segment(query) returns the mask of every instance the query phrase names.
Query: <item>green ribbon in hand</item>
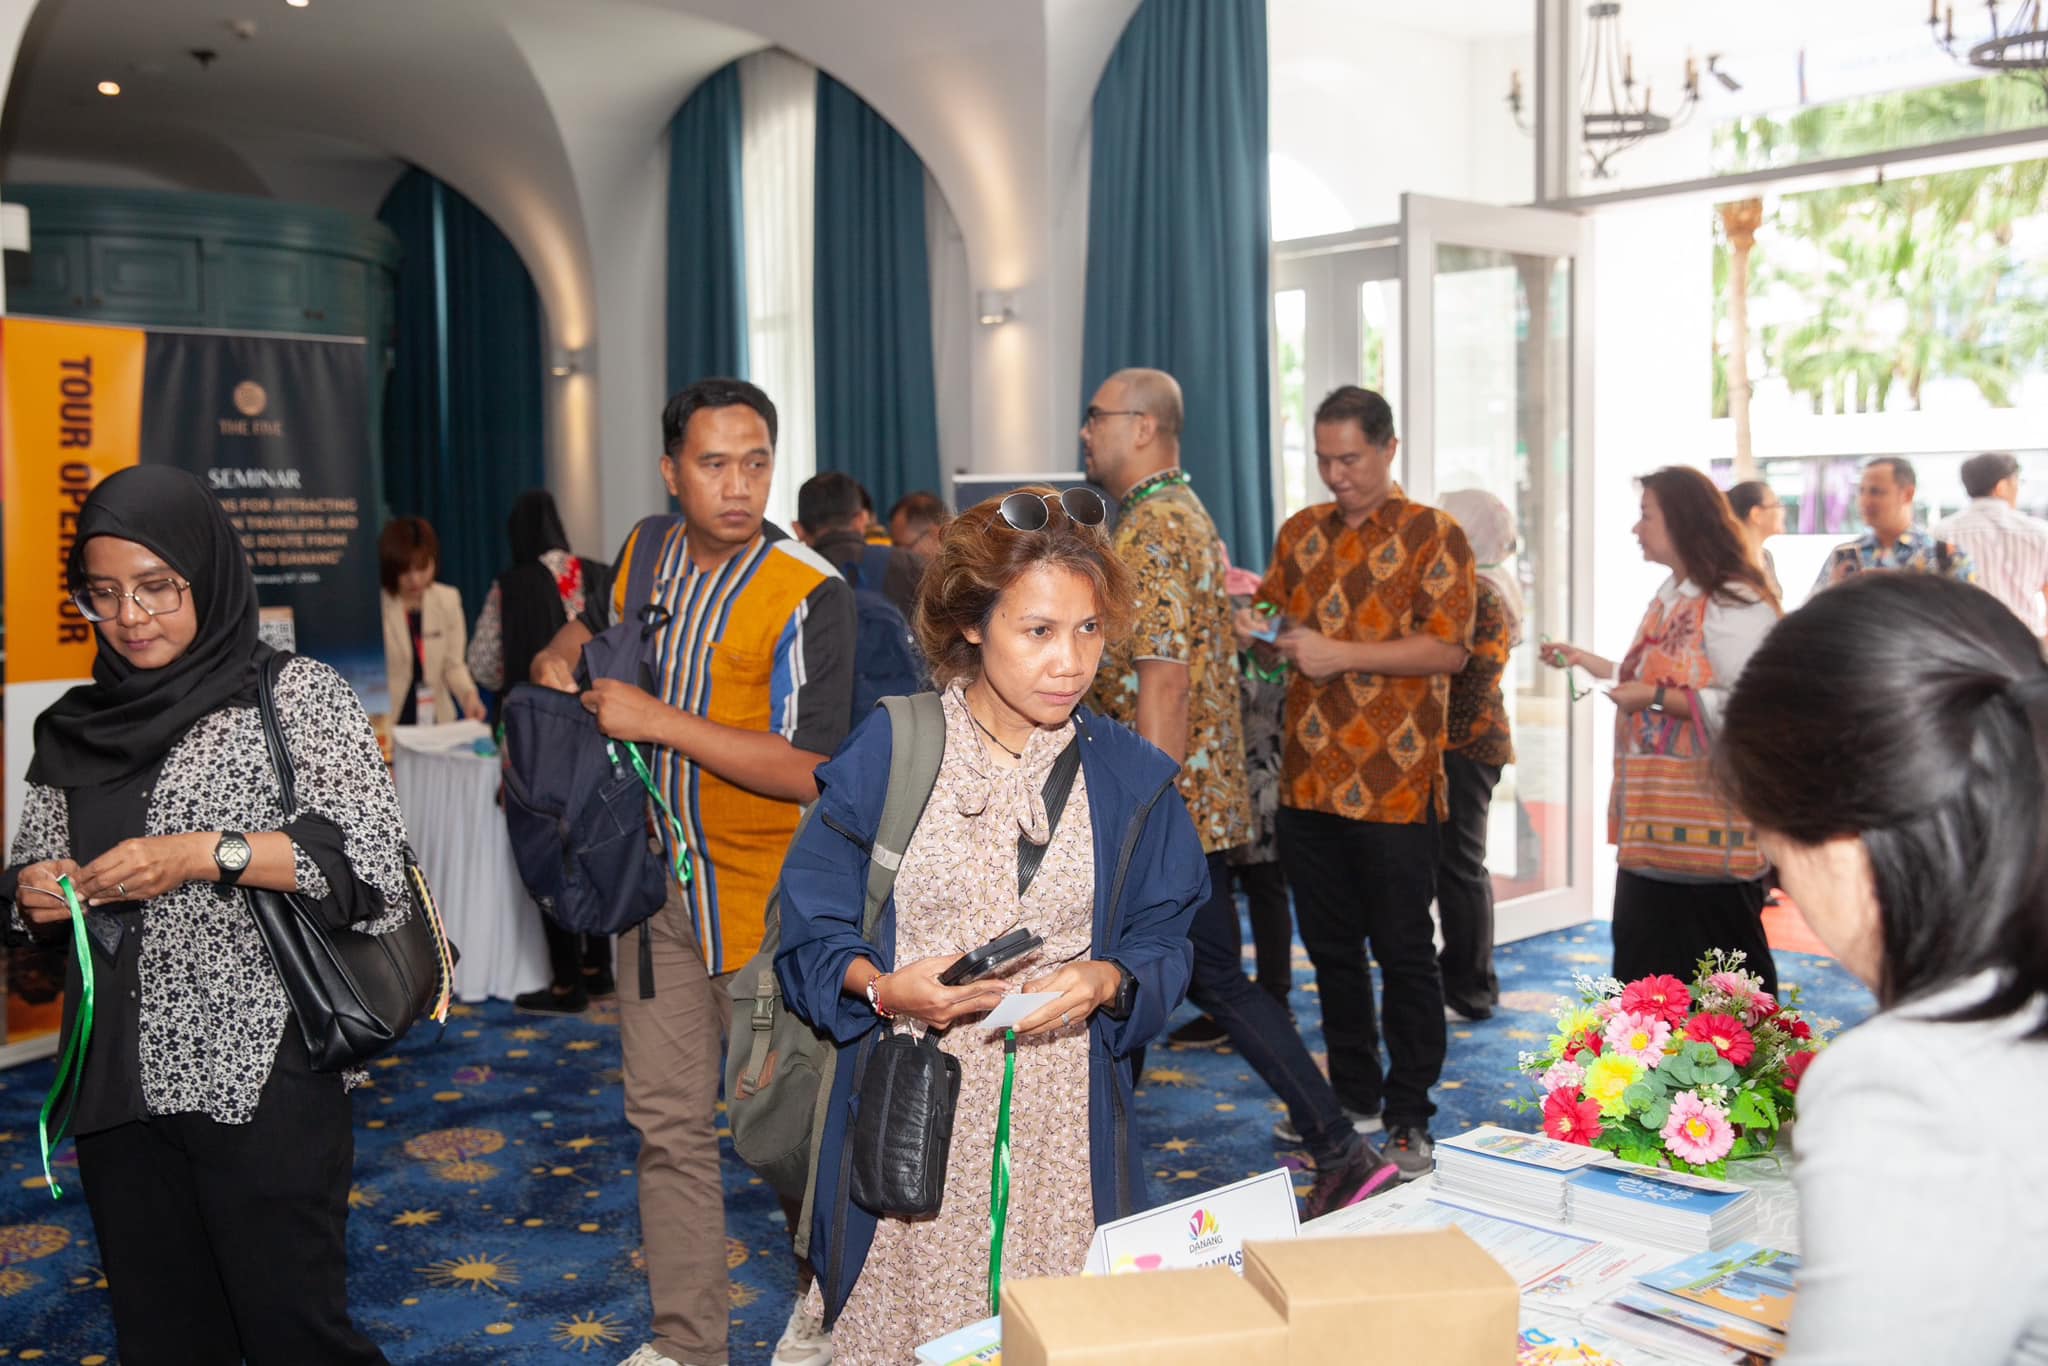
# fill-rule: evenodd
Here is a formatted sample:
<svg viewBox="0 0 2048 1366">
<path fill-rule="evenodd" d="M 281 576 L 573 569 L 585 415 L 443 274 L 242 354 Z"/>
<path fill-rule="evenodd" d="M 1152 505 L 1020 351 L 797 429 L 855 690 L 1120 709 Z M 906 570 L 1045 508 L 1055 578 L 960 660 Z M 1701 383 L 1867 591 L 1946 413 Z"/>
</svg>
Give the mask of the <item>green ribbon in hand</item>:
<svg viewBox="0 0 2048 1366">
<path fill-rule="evenodd" d="M 1004 1072 L 992 1168 L 991 1216 L 992 1228 L 989 1282 L 989 1307 L 991 1315 L 1001 1313 L 1000 1289 L 1011 1175 L 1011 1128 L 1017 1035 L 1013 1028 L 1005 1031 L 1004 1047 L 1005 1051 Z"/>
<path fill-rule="evenodd" d="M 638 777 L 661 812 L 669 831 L 673 873 L 679 886 L 687 888 L 692 881 L 690 856 L 679 821 L 655 783 L 636 747 L 633 743 L 607 740 L 607 753 L 614 765 L 618 763 L 618 746 L 622 745 Z"/>
<path fill-rule="evenodd" d="M 70 876 L 59 877 L 57 885 L 70 911 L 76 954 L 80 971 L 81 988 L 71 1034 L 61 1047 L 55 1079 L 40 1111 L 39 1132 L 43 1169 L 53 1200 L 63 1197 L 51 1166 L 52 1150 L 63 1143 L 74 1114 L 94 1016 L 95 980 L 83 910 Z M 50 1122 L 51 1116 L 69 1081 L 70 1098 L 53 1133 Z"/>
</svg>

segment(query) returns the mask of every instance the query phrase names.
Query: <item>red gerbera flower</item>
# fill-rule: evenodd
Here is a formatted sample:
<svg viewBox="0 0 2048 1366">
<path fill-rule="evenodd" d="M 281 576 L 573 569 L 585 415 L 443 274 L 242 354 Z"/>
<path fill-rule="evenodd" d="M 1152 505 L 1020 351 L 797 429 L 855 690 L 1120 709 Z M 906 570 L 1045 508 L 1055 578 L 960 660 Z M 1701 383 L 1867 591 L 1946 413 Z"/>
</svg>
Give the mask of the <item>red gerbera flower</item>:
<svg viewBox="0 0 2048 1366">
<path fill-rule="evenodd" d="M 1549 1093 L 1543 1105 L 1544 1132 L 1553 1139 L 1589 1147 L 1602 1134 L 1598 1102 L 1585 1099 L 1582 1092 L 1576 1089 L 1560 1088 Z"/>
<path fill-rule="evenodd" d="M 1818 1055 L 1810 1051 L 1802 1051 L 1790 1055 L 1786 1060 L 1785 1086 L 1788 1091 L 1796 1093 L 1804 1073 Z"/>
<path fill-rule="evenodd" d="M 1620 1008 L 1626 1012 L 1658 1016 L 1677 1027 L 1682 1025 L 1692 1004 L 1691 992 L 1686 984 L 1671 975 L 1655 975 L 1627 984 L 1619 999 Z"/>
<path fill-rule="evenodd" d="M 1810 1041 L 1813 1037 L 1812 1027 L 1805 1021 L 1794 1017 L 1780 1015 L 1771 1017 L 1771 1024 L 1799 1041 Z"/>
<path fill-rule="evenodd" d="M 1738 1067 L 1746 1065 L 1754 1056 L 1755 1042 L 1749 1031 L 1738 1019 L 1724 1014 L 1703 1014 L 1693 1018 L 1686 1027 L 1686 1037 L 1691 1040 L 1710 1043 L 1721 1058 Z"/>
</svg>

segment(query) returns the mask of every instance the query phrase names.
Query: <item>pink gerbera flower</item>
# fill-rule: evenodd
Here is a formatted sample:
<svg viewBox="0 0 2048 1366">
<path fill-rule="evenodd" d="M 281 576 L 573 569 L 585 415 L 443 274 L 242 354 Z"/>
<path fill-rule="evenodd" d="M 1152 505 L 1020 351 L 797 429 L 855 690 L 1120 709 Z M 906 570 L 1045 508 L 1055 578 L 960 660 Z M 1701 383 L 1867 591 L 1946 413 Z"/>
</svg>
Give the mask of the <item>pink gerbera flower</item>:
<svg viewBox="0 0 2048 1366">
<path fill-rule="evenodd" d="M 1689 987 L 1677 978 L 1667 975 L 1657 975 L 1637 980 L 1627 985 L 1619 998 L 1620 1009 L 1631 1014 L 1659 1016 L 1675 1027 L 1683 1023 L 1692 1005 L 1692 997 Z"/>
<path fill-rule="evenodd" d="M 1673 1155 L 1689 1163 L 1704 1165 L 1720 1161 L 1733 1147 L 1734 1133 L 1725 1111 L 1701 1099 L 1695 1092 L 1685 1091 L 1673 1098 L 1670 1112 L 1661 1134 Z"/>
<path fill-rule="evenodd" d="M 1642 1063 L 1645 1067 L 1654 1068 L 1662 1062 L 1673 1033 L 1672 1025 L 1659 1015 L 1625 1013 L 1615 1017 L 1608 1025 L 1604 1036 L 1607 1051 Z"/>
<path fill-rule="evenodd" d="M 1738 1019 L 1724 1014 L 1704 1014 L 1694 1017 L 1687 1026 L 1686 1037 L 1691 1040 L 1711 1043 L 1720 1057 L 1738 1067 L 1749 1064 L 1755 1052 L 1755 1042 L 1749 1031 Z"/>
<path fill-rule="evenodd" d="M 1576 1090 L 1583 1084 L 1585 1073 L 1584 1068 L 1574 1061 L 1562 1061 L 1553 1065 L 1541 1074 L 1540 1083 L 1546 1092 L 1553 1092 L 1561 1089 Z"/>
<path fill-rule="evenodd" d="M 1752 999 L 1761 991 L 1761 980 L 1739 971 L 1723 971 L 1709 975 L 1708 982 L 1710 987 L 1735 999 L 1746 1001 Z"/>
<path fill-rule="evenodd" d="M 1575 1088 L 1554 1090 L 1546 1097 L 1543 1107 L 1545 1133 L 1552 1139 L 1589 1147 L 1602 1134 L 1598 1103 L 1584 1098 L 1582 1093 Z"/>
</svg>

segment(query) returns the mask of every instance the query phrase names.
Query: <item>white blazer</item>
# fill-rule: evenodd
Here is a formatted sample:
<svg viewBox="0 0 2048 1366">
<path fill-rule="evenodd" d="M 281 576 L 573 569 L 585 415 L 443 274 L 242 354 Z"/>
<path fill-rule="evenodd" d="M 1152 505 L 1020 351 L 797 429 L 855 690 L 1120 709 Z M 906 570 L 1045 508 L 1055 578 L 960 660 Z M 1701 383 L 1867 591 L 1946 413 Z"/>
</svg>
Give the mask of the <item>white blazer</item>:
<svg viewBox="0 0 2048 1366">
<path fill-rule="evenodd" d="M 480 702 L 477 686 L 465 663 L 466 643 L 465 617 L 459 591 L 453 586 L 435 582 L 426 589 L 421 608 L 425 682 L 437 693 L 436 720 L 457 719 L 456 707 L 473 707 Z M 381 596 L 392 718 L 399 716 L 414 676 L 414 657 L 405 608 L 398 597 L 386 591 Z"/>
</svg>

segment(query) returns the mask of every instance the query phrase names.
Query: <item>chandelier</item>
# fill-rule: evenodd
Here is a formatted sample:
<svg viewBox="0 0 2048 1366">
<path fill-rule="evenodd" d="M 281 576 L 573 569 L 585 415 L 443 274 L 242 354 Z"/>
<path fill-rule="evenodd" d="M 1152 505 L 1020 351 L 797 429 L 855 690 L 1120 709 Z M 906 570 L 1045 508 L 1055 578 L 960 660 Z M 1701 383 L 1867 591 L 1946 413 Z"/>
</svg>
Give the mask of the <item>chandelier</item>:
<svg viewBox="0 0 2048 1366">
<path fill-rule="evenodd" d="M 1687 121 L 1700 100 L 1700 74 L 1697 62 L 1688 55 L 1677 104 L 1666 112 L 1657 111 L 1652 84 L 1635 78 L 1632 53 L 1620 35 L 1620 0 L 1598 0 L 1587 7 L 1588 21 L 1580 74 L 1581 141 L 1592 179 L 1610 178 L 1610 159 L 1649 138 L 1669 132 Z M 1518 126 L 1529 132 L 1523 113 L 1523 89 L 1519 70 L 1512 73 L 1507 102 Z M 1724 84 L 1735 89 L 1733 80 L 1721 75 Z"/>
<path fill-rule="evenodd" d="M 1934 42 L 1951 56 L 1981 70 L 2031 77 L 2042 89 L 2044 100 L 2048 100 L 2048 23 L 2044 23 L 2041 0 L 2011 0 L 2002 16 L 1999 0 L 1987 0 L 1985 6 L 1989 20 L 1989 37 L 1959 52 L 1956 45 L 1955 10 L 1953 3 L 1943 9 L 1941 0 L 1930 0 L 1928 24 Z"/>
</svg>

